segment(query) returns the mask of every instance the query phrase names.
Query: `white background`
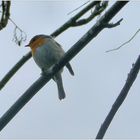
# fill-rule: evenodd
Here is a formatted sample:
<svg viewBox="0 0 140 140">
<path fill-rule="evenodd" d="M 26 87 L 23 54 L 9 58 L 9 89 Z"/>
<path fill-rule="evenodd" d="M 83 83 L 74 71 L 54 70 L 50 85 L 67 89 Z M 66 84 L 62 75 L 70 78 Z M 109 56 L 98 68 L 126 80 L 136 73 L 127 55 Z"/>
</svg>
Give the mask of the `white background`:
<svg viewBox="0 0 140 140">
<path fill-rule="evenodd" d="M 139 9 L 140 1 L 131 1 L 113 18 L 112 22 L 115 22 L 122 18 L 124 19 L 119 27 L 111 29 L 105 29 L 80 52 L 71 62 L 75 75 L 73 78 L 65 68 L 63 74 L 63 80 L 66 93 L 66 99 L 62 101 L 58 99 L 56 83 L 52 80 L 37 93 L 32 99 L 10 122 L 0 133 L 0 138 L 62 138 L 76 138 L 95 138 L 101 124 L 104 120 L 117 96 L 125 83 L 128 74 L 133 64 L 136 60 L 139 54 L 140 33 L 135 37 L 132 42 L 120 49 L 121 50 L 108 53 L 104 51 L 117 47 L 126 41 L 130 39 L 133 34 L 140 28 L 140 22 L 139 18 L 140 8 Z M 11 1 L 11 17 L 19 27 L 27 33 L 27 41 L 19 47 L 12 41 L 14 26 L 9 20 L 8 26 L 0 32 L 1 43 L 0 60 L 0 80 L 16 62 L 30 50 L 24 47 L 35 34 L 50 34 L 78 12 L 78 11 L 70 15 L 66 14 L 83 4 L 87 0 L 72 0 L 70 1 Z M 139 105 L 140 107 L 140 88 L 139 84 L 140 82 L 139 73 L 126 99 L 114 118 L 104 138 L 140 138 L 139 128 L 140 114 Z M 16 74 L 0 92 L 0 116 L 2 116 L 5 112 L 29 87 L 40 75 L 40 70 L 31 58 Z M 66 51 L 89 29 L 94 25 L 98 18 L 97 18 L 88 24 L 80 27 L 71 28 L 66 31 L 57 37 L 56 39 L 63 47 Z M 115 2 L 111 1 L 108 8 Z"/>
</svg>

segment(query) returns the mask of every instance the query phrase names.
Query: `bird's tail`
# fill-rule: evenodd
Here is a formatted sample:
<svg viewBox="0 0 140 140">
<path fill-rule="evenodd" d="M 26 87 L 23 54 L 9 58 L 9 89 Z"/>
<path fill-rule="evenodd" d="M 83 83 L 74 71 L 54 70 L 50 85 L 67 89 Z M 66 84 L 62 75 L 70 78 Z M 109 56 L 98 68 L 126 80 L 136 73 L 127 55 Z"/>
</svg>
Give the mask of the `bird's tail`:
<svg viewBox="0 0 140 140">
<path fill-rule="evenodd" d="M 54 79 L 57 84 L 58 92 L 58 96 L 60 100 L 64 99 L 66 95 L 65 96 L 65 91 L 64 91 L 62 78 L 60 73 L 57 73 L 54 78 Z"/>
</svg>

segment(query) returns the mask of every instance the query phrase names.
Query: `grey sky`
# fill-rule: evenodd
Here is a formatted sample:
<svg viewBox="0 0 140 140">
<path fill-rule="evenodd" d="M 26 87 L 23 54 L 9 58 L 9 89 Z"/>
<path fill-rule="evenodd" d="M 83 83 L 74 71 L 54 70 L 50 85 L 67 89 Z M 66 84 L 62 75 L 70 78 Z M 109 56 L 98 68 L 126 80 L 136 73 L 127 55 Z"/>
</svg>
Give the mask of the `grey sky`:
<svg viewBox="0 0 140 140">
<path fill-rule="evenodd" d="M 73 78 L 65 68 L 63 74 L 63 80 L 66 93 L 66 99 L 63 101 L 59 101 L 57 94 L 57 90 L 56 83 L 52 80 L 38 92 L 38 93 L 14 118 L 0 133 L 0 138 L 66 138 L 95 138 L 101 124 L 104 120 L 112 105 L 124 84 L 128 74 L 132 66 L 139 54 L 139 40 L 140 34 L 137 35 L 133 41 L 118 51 L 107 53 L 104 51 L 117 47 L 121 44 L 129 39 L 140 27 L 139 12 L 140 14 L 139 1 L 131 1 L 113 18 L 112 22 L 115 22 L 121 18 L 124 18 L 120 26 L 112 29 L 105 29 L 80 52 L 71 62 L 75 75 Z M 24 55 L 29 51 L 29 48 L 23 48 L 34 35 L 42 33 L 45 34 L 50 34 L 64 23 L 78 11 L 70 15 L 66 15 L 72 10 L 87 1 L 85 0 L 73 0 L 69 1 L 19 1 L 12 1 L 11 10 L 11 18 L 26 32 L 28 37 L 26 42 L 19 47 L 12 41 L 14 25 L 10 22 L 6 28 L 0 32 L 1 44 L 0 62 L 1 66 L 0 78 L 2 78 L 13 65 Z M 140 99 L 139 89 L 140 78 L 139 75 L 131 89 L 127 98 L 113 120 L 104 138 L 140 138 L 139 125 L 140 112 L 138 108 L 140 105 L 139 99 Z M 40 75 L 40 70 L 31 58 L 16 74 L 1 91 L 0 98 L 0 116 L 9 108 Z M 90 23 L 84 26 L 69 29 L 55 39 L 61 44 L 66 51 L 95 23 L 97 18 Z M 113 3 L 113 0 L 110 5 Z"/>
</svg>

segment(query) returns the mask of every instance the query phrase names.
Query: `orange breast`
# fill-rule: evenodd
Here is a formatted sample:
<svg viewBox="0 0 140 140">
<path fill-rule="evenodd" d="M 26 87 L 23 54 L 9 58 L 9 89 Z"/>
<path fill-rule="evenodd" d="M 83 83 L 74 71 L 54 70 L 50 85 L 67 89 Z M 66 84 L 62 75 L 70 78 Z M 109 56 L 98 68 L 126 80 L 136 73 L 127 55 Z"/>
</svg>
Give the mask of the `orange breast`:
<svg viewBox="0 0 140 140">
<path fill-rule="evenodd" d="M 34 54 L 36 50 L 36 48 L 40 47 L 45 44 L 43 43 L 46 43 L 46 40 L 43 38 L 39 38 L 32 43 L 30 45 L 32 52 L 32 54 Z"/>
</svg>

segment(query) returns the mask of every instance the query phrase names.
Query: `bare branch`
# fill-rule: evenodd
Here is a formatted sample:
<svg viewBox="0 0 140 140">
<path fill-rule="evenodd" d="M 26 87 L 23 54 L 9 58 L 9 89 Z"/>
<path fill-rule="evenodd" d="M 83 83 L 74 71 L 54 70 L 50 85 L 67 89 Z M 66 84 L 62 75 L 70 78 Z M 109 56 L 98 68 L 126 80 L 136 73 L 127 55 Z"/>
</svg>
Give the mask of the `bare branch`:
<svg viewBox="0 0 140 140">
<path fill-rule="evenodd" d="M 63 32 L 74 25 L 72 24 L 76 24 L 74 23 L 87 12 L 92 8 L 98 4 L 99 3 L 101 2 L 99 1 L 92 1 L 91 3 L 84 8 L 78 13 L 64 24 L 59 28 L 51 34 L 51 36 L 56 37 Z"/>
<path fill-rule="evenodd" d="M 120 23 L 123 19 L 122 17 L 120 20 L 115 23 L 109 23 L 105 25 L 107 29 L 108 28 L 113 28 L 120 25 Z"/>
<path fill-rule="evenodd" d="M 0 22 L 0 30 L 2 30 L 5 26 L 6 28 L 6 26 L 8 22 L 8 20 L 10 16 L 10 9 L 11 1 L 2 1 L 2 6 L 1 4 L 2 10 L 2 14 Z"/>
<path fill-rule="evenodd" d="M 115 51 L 120 49 L 121 48 L 125 45 L 129 43 L 133 40 L 140 30 L 139 28 L 135 33 L 129 40 L 125 42 L 121 45 L 118 47 L 117 48 L 106 51 L 107 52 Z"/>
<path fill-rule="evenodd" d="M 104 1 L 101 3 L 97 3 L 95 7 L 94 11 L 92 11 L 91 15 L 88 17 L 84 19 L 81 19 L 72 23 L 74 24 L 72 25 L 73 27 L 78 26 L 80 26 L 88 23 L 97 16 L 101 14 L 106 8 L 108 5 L 108 1 Z"/>
<path fill-rule="evenodd" d="M 140 69 L 140 54 L 135 63 L 135 64 L 132 65 L 132 69 L 131 69 L 129 74 L 128 75 L 126 82 L 119 95 L 113 105 L 110 111 L 104 121 L 100 128 L 98 133 L 96 137 L 96 139 L 102 139 L 104 136 L 110 124 L 119 108 L 122 104 L 128 94 L 129 91 L 136 78 L 138 73 Z"/>
<path fill-rule="evenodd" d="M 0 91 L 2 89 L 9 80 L 11 78 L 11 74 L 12 75 L 17 72 L 18 69 L 26 62 L 27 58 L 29 58 L 31 55 L 30 51 L 29 53 L 28 53 L 24 56 L 23 56 L 21 60 L 20 58 L 20 61 L 14 66 L 13 67 L 4 77 L 0 82 Z"/>
<path fill-rule="evenodd" d="M 93 26 L 86 34 L 81 37 L 79 41 L 74 44 L 66 53 L 64 57 L 55 65 L 54 64 L 53 68 L 51 72 L 50 70 L 47 76 L 43 76 L 43 75 L 28 89 L 26 91 L 11 107 L 0 119 L 0 130 L 2 130 L 9 122 L 22 108 L 42 87 L 48 82 L 51 78 L 52 77 L 73 58 L 94 38 L 104 29 L 104 26 L 101 24 L 104 23 L 109 22 L 127 3 L 127 1 L 121 2 L 122 1 L 117 1 L 105 14 L 105 15 L 101 17 L 99 21 L 94 25 Z"/>
</svg>

